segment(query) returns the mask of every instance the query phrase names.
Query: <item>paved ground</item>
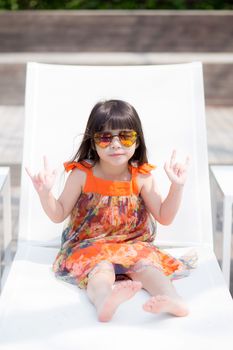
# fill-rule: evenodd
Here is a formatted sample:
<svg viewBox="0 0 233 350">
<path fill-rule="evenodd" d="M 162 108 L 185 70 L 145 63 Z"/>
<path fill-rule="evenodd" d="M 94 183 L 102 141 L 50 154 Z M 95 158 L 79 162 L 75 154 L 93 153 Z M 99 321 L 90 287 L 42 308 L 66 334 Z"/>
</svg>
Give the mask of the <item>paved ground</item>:
<svg viewBox="0 0 233 350">
<path fill-rule="evenodd" d="M 14 247 L 16 246 L 18 227 L 18 218 L 20 187 L 20 178 L 23 140 L 24 112 L 24 106 L 0 106 L 0 165 L 10 165 L 12 176 L 12 213 L 13 227 Z M 206 106 L 207 137 L 208 141 L 208 150 L 209 164 L 233 164 L 233 107 L 218 107 Z M 221 263 L 222 231 L 222 206 L 220 200 L 217 204 L 218 210 L 218 218 L 214 236 L 215 246 L 215 251 L 219 261 Z M 233 261 L 232 259 L 231 279 L 231 292 L 233 296 Z M 0 218 L 0 234 L 2 229 L 1 216 Z M 233 244 L 232 246 L 232 257 L 233 259 Z"/>
</svg>

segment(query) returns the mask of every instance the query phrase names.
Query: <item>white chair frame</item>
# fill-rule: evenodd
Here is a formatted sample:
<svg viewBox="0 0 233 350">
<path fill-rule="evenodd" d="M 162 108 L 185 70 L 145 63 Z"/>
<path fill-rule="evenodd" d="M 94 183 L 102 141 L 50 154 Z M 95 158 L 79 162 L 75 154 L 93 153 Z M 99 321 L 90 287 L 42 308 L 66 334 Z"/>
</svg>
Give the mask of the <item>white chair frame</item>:
<svg viewBox="0 0 233 350">
<path fill-rule="evenodd" d="M 157 346 L 161 349 L 193 349 L 220 348 L 231 349 L 232 343 L 233 305 L 232 300 L 213 251 L 206 134 L 202 64 L 197 62 L 187 64 L 156 66 L 106 67 L 66 66 L 29 63 L 27 68 L 25 133 L 22 173 L 19 236 L 18 250 L 0 300 L 0 337 L 2 350 L 37 349 L 116 349 L 120 348 L 153 349 Z M 45 153 L 62 175 L 62 163 L 71 157 L 81 139 L 76 136 L 83 132 L 90 110 L 97 101 L 111 98 L 122 98 L 134 105 L 141 118 L 146 138 L 150 162 L 159 166 L 154 174 L 163 194 L 167 192 L 169 184 L 163 171 L 163 163 L 170 155 L 173 148 L 177 148 L 182 158 L 188 152 L 191 156 L 192 162 L 181 208 L 173 224 L 167 228 L 159 226 L 156 244 L 166 249 L 175 256 L 179 256 L 191 248 L 196 249 L 199 258 L 197 267 L 189 277 L 174 282 L 178 291 L 187 301 L 191 310 L 190 316 L 183 318 L 177 318 L 164 315 L 153 315 L 143 312 L 142 305 L 149 296 L 142 290 L 132 300 L 120 306 L 112 321 L 106 324 L 98 323 L 94 308 L 89 302 L 85 292 L 72 285 L 56 280 L 51 269 L 52 264 L 58 251 L 60 238 L 63 225 L 56 225 L 50 222 L 41 209 L 38 197 L 25 172 L 24 166 L 29 166 L 34 172 L 40 168 L 42 157 Z M 64 175 L 58 177 L 54 191 L 57 195 L 62 190 Z"/>
</svg>

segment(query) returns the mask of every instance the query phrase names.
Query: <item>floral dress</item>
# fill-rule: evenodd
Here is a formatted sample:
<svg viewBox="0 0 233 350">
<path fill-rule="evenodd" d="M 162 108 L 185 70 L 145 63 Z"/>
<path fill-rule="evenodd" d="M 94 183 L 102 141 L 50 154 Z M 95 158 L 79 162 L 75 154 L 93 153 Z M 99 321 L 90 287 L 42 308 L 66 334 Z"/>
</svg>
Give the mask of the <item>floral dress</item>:
<svg viewBox="0 0 233 350">
<path fill-rule="evenodd" d="M 56 276 L 71 283 L 75 283 L 81 288 L 86 288 L 89 273 L 102 261 L 111 263 L 114 268 L 117 279 L 128 278 L 127 273 L 137 272 L 149 266 L 153 266 L 172 279 L 184 277 L 192 267 L 189 262 L 181 258 L 177 259 L 155 246 L 154 241 L 156 234 L 156 223 L 148 211 L 138 189 L 137 180 L 138 173 L 147 174 L 155 167 L 147 163 L 139 166 L 135 163 L 129 166 L 131 181 L 111 181 L 96 177 L 93 173 L 93 164 L 89 161 L 64 163 L 66 171 L 78 168 L 86 173 L 86 180 L 85 185 L 71 213 L 69 222 L 62 234 L 61 248 L 52 267 Z"/>
</svg>

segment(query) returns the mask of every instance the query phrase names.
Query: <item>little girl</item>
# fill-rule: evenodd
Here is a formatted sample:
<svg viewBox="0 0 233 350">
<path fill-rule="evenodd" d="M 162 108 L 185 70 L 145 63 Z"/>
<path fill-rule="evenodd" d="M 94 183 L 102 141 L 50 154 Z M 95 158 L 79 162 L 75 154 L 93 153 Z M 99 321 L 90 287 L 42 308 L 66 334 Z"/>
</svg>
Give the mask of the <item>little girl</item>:
<svg viewBox="0 0 233 350">
<path fill-rule="evenodd" d="M 86 288 L 88 296 L 96 308 L 99 321 L 109 321 L 120 304 L 131 298 L 143 287 L 151 296 L 143 306 L 144 311 L 155 313 L 165 312 L 177 316 L 187 316 L 188 308 L 173 286 L 171 279 L 184 276 L 191 267 L 185 260 L 174 258 L 154 245 L 156 230 L 156 221 L 164 225 L 169 225 L 173 220 L 179 208 L 184 184 L 186 180 L 189 158 L 182 164 L 176 162 L 176 152 L 173 151 L 170 161 L 166 162 L 164 169 L 171 183 L 167 197 L 163 201 L 151 172 L 155 167 L 148 163 L 144 138 L 141 123 L 136 111 L 130 104 L 120 100 L 111 100 L 97 103 L 92 109 L 81 145 L 72 160 L 64 164 L 66 171 L 71 171 L 63 191 L 58 199 L 53 196 L 52 191 L 56 174 L 49 169 L 48 162 L 44 157 L 44 169 L 36 176 L 26 169 L 39 196 L 44 211 L 53 222 L 60 223 L 70 215 L 69 223 L 62 234 L 61 248 L 53 265 L 56 276 L 70 282 L 75 283 L 81 288 Z"/>
</svg>

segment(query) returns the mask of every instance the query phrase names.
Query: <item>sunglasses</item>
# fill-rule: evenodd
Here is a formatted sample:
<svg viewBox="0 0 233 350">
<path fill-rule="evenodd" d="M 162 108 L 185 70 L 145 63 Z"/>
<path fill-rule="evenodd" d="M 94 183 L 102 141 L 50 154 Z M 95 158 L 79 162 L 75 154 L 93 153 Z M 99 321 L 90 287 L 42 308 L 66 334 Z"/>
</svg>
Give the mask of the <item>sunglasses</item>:
<svg viewBox="0 0 233 350">
<path fill-rule="evenodd" d="M 99 147 L 104 148 L 108 147 L 112 142 L 114 137 L 117 136 L 121 144 L 126 147 L 130 147 L 136 142 L 137 138 L 137 132 L 133 130 L 128 130 L 130 131 L 124 130 L 123 130 L 116 134 L 111 133 L 113 132 L 106 131 L 102 132 L 98 132 L 94 134 L 94 141 Z"/>
</svg>

